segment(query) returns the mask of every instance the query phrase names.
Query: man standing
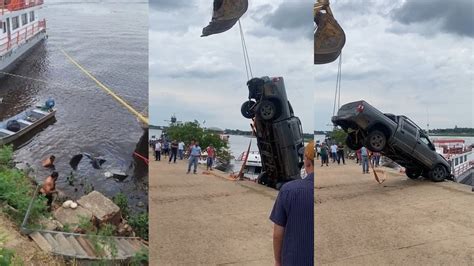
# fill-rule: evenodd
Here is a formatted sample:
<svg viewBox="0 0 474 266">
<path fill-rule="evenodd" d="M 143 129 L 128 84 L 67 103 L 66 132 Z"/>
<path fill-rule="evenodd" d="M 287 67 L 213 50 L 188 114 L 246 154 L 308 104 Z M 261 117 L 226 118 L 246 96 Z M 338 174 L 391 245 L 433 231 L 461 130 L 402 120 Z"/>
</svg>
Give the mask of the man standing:
<svg viewBox="0 0 474 266">
<path fill-rule="evenodd" d="M 198 159 L 200 158 L 201 154 L 201 147 L 199 146 L 199 142 L 193 140 L 191 145 L 190 148 L 190 154 L 189 158 L 188 169 L 187 174 L 189 174 L 191 170 L 191 166 L 194 165 L 194 169 L 192 173 L 197 174 L 197 167 Z"/>
<path fill-rule="evenodd" d="M 338 165 L 340 164 L 341 158 L 344 165 L 345 164 L 344 151 L 344 145 L 342 143 L 339 143 L 338 147 L 337 145 L 337 157 Z"/>
<path fill-rule="evenodd" d="M 305 179 L 295 180 L 284 184 L 280 190 L 271 214 L 270 219 L 274 224 L 273 243 L 275 265 L 298 265 L 306 266 L 313 265 L 314 261 L 314 158 L 315 152 L 314 141 L 310 141 L 307 145 L 304 152 L 304 166 L 308 175 Z"/>
<path fill-rule="evenodd" d="M 169 143 L 167 139 L 165 138 L 162 145 L 162 149 L 165 160 L 169 154 Z"/>
<path fill-rule="evenodd" d="M 184 145 L 185 145 L 183 141 L 180 141 L 178 144 L 178 152 L 180 160 L 183 160 L 184 152 Z"/>
<path fill-rule="evenodd" d="M 174 158 L 174 163 L 176 163 L 176 161 L 178 150 L 178 144 L 176 140 L 173 140 L 171 144 L 171 153 L 169 158 L 169 162 L 170 164 L 173 158 Z"/>
<path fill-rule="evenodd" d="M 213 144 L 210 144 L 207 148 L 206 150 L 208 155 L 207 160 L 207 170 L 213 170 L 212 168 L 216 154 L 215 153 L 215 147 L 214 149 Z"/>
<path fill-rule="evenodd" d="M 368 173 L 369 173 L 368 157 L 369 153 L 367 149 L 364 147 L 363 147 L 360 149 L 361 153 L 361 157 L 363 172 L 363 174 Z"/>
<path fill-rule="evenodd" d="M 55 186 L 56 181 L 58 177 L 58 172 L 51 172 L 53 173 L 49 176 L 48 176 L 40 189 L 40 193 L 46 197 L 47 201 L 48 211 L 51 211 L 53 199 L 53 194 L 56 193 Z"/>
<path fill-rule="evenodd" d="M 161 159 L 161 153 L 162 145 L 160 141 L 158 141 L 160 140 L 156 141 L 154 149 L 155 151 L 155 161 L 160 161 Z"/>
<path fill-rule="evenodd" d="M 334 163 L 338 160 L 337 153 L 337 146 L 334 142 L 334 144 L 330 146 L 331 150 L 332 158 L 332 162 Z"/>
<path fill-rule="evenodd" d="M 329 162 L 328 153 L 329 153 L 328 148 L 324 142 L 321 146 L 321 151 L 320 149 L 321 157 L 321 168 L 325 163 L 326 165 L 327 167 L 328 165 L 328 160 Z"/>
</svg>

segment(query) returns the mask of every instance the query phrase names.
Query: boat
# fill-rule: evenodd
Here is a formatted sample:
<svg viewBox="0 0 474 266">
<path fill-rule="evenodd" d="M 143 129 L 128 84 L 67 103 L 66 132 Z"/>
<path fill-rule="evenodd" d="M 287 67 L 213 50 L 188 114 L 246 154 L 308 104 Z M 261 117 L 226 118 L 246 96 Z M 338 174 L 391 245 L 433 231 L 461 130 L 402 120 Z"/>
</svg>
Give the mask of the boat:
<svg viewBox="0 0 474 266">
<path fill-rule="evenodd" d="M 5 145 L 11 143 L 27 133 L 43 124 L 56 115 L 56 109 L 52 108 L 46 108 L 43 106 L 37 106 L 24 111 L 17 115 L 0 122 L 0 146 Z M 10 130 L 13 123 L 18 127 L 14 131 Z"/>
<path fill-rule="evenodd" d="M 437 152 L 443 156 L 450 163 L 451 167 L 451 173 L 455 181 L 461 183 L 471 185 L 473 181 L 474 157 L 473 144 L 466 145 L 465 140 L 461 139 L 433 139 L 433 143 Z"/>
<path fill-rule="evenodd" d="M 261 157 L 259 151 L 250 151 L 248 157 L 248 158 L 243 170 L 243 177 L 250 180 L 255 181 L 256 181 L 258 177 L 262 171 L 262 166 Z M 236 164 L 240 162 L 240 165 L 243 164 L 247 156 L 247 152 L 245 150 L 236 160 Z M 240 169 L 240 167 L 237 168 Z"/>
<path fill-rule="evenodd" d="M 5 74 L 1 73 L 10 71 L 21 58 L 29 51 L 43 40 L 47 38 L 46 31 L 46 20 L 40 17 L 40 10 L 43 4 L 43 0 L 0 0 L 0 78 Z"/>
</svg>

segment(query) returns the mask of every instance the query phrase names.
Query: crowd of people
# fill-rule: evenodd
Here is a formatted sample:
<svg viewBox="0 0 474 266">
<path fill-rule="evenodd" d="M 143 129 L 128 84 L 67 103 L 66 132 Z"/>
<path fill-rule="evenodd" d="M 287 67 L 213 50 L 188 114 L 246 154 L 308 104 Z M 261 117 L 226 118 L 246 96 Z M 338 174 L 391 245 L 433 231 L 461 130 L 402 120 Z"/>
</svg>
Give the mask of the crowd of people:
<svg viewBox="0 0 474 266">
<path fill-rule="evenodd" d="M 329 166 L 329 160 L 331 159 L 333 164 L 337 163 L 338 165 L 342 163 L 344 166 L 346 155 L 345 150 L 346 150 L 345 146 L 341 143 L 336 144 L 335 142 L 331 144 L 327 141 L 320 143 L 316 144 L 317 154 L 317 160 L 321 160 L 321 167 L 325 166 L 323 165 Z M 369 163 L 376 167 L 380 167 L 380 162 L 381 156 L 380 152 L 373 152 L 366 148 L 367 147 L 363 147 L 355 151 L 355 155 L 356 163 L 362 166 L 363 173 L 369 173 Z"/>
<path fill-rule="evenodd" d="M 213 166 L 215 162 L 216 156 L 216 150 L 211 143 L 205 150 L 204 154 L 197 140 L 193 139 L 187 146 L 183 140 L 175 140 L 169 141 L 165 136 L 159 139 L 153 138 L 150 141 L 150 146 L 154 151 L 155 161 L 161 161 L 161 157 L 168 161 L 169 165 L 173 160 L 173 163 L 176 163 L 177 159 L 182 160 L 188 159 L 188 166 L 187 173 L 189 174 L 193 167 L 193 173 L 197 175 L 197 165 L 200 159 L 206 154 L 206 162 L 207 170 L 213 170 Z"/>
</svg>

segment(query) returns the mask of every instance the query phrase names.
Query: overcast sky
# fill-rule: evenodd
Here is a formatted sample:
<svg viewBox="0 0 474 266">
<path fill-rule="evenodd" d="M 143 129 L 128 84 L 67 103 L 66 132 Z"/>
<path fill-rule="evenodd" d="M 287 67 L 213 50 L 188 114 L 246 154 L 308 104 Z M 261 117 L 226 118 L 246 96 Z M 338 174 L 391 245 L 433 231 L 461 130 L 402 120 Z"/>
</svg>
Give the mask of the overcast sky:
<svg viewBox="0 0 474 266">
<path fill-rule="evenodd" d="M 474 8 L 472 0 L 455 0 L 446 2 L 442 0 L 410 0 L 370 1 L 366 0 L 338 1 L 332 0 L 331 5 L 334 16 L 345 30 L 346 36 L 346 44 L 343 50 L 341 94 L 341 104 L 363 99 L 384 112 L 407 115 L 424 129 L 429 121 L 430 128 L 463 127 L 473 127 L 473 68 Z M 315 66 L 315 114 L 314 119 L 317 130 L 329 130 L 333 107 L 337 70 L 337 61 L 330 64 Z"/>
<path fill-rule="evenodd" d="M 150 41 L 149 45 L 150 63 L 150 119 L 152 124 L 163 126 L 173 113 L 182 121 L 206 121 L 205 126 L 246 130 L 250 130 L 249 121 L 241 116 L 240 111 L 241 104 L 248 98 L 247 80 L 238 29 L 238 25 L 224 33 L 201 38 L 201 31 L 210 21 L 212 14 L 212 0 L 159 0 L 150 2 Z M 313 48 L 312 1 L 259 0 L 250 1 L 248 11 L 241 19 L 254 76 L 284 76 L 288 97 L 293 106 L 296 116 L 300 117 L 305 132 L 312 132 L 314 128 L 313 96 L 315 68 L 313 64 Z"/>
</svg>

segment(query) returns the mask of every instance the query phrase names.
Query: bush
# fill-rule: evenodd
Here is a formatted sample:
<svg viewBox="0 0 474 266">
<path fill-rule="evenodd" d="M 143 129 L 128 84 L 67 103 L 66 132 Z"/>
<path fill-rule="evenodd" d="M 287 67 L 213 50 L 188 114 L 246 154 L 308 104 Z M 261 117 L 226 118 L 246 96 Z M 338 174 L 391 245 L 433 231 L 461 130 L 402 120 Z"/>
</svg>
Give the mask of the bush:
<svg viewBox="0 0 474 266">
<path fill-rule="evenodd" d="M 123 217 L 127 219 L 129 215 L 128 200 L 127 196 L 124 194 L 120 192 L 113 197 L 113 201 L 120 209 Z"/>
<path fill-rule="evenodd" d="M 25 215 L 32 197 L 35 188 L 31 183 L 30 179 L 26 175 L 20 171 L 11 167 L 12 156 L 13 152 L 11 146 L 8 146 L 0 148 L 0 200 L 13 208 L 7 208 L 8 213 L 12 217 L 14 221 L 20 224 Z M 46 199 L 42 196 L 38 196 L 33 203 L 30 215 L 30 221 L 35 222 L 40 217 L 46 213 Z"/>
<path fill-rule="evenodd" d="M 134 230 L 138 236 L 147 241 L 148 241 L 148 213 L 144 212 L 146 213 L 141 213 L 137 215 L 133 215 L 129 217 L 128 223 Z"/>
</svg>

